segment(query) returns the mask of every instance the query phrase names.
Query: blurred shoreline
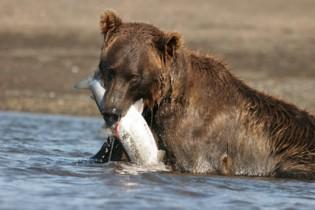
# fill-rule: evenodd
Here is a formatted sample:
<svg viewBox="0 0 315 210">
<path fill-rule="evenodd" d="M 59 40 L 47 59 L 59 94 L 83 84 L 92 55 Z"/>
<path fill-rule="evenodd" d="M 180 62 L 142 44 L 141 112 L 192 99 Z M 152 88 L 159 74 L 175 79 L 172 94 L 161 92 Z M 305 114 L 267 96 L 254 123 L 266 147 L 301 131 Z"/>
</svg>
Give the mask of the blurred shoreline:
<svg viewBox="0 0 315 210">
<path fill-rule="evenodd" d="M 0 110 L 80 115 L 98 115 L 94 102 L 90 100 L 88 91 L 77 91 L 73 89 L 75 83 L 89 74 L 97 67 L 102 39 L 99 32 L 98 23 L 101 11 L 108 8 L 114 8 L 124 21 L 138 21 L 151 23 L 164 30 L 175 30 L 182 34 L 186 45 L 195 50 L 216 55 L 221 58 L 230 68 L 233 74 L 255 88 L 284 100 L 315 114 L 315 26 L 313 8 L 315 8 L 315 2 L 306 0 L 296 1 L 277 0 L 272 2 L 251 1 L 241 0 L 236 2 L 231 0 L 223 1 L 214 0 L 208 1 L 138 1 L 106 1 L 96 0 L 87 4 L 84 0 L 60 0 L 56 1 L 22 0 L 5 0 L 0 2 L 0 64 Z"/>
</svg>

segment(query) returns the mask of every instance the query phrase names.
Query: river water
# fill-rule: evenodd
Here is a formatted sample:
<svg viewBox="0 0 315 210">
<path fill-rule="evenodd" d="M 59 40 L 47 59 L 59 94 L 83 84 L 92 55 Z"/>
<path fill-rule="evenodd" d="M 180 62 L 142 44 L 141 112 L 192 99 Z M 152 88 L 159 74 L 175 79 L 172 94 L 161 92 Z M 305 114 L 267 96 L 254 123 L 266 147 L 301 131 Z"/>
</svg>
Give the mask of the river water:
<svg viewBox="0 0 315 210">
<path fill-rule="evenodd" d="M 13 209 L 34 210 L 59 209 L 178 209 L 315 209 L 315 181 L 304 181 L 284 179 L 251 178 L 237 177 L 203 176 L 186 175 L 169 172 L 150 172 L 125 163 L 111 163 L 101 164 L 88 160 L 92 155 L 96 153 L 103 143 L 103 135 L 101 131 L 102 120 L 95 118 L 89 118 L 33 114 L 0 112 L 0 209 L 8 210 Z"/>
</svg>

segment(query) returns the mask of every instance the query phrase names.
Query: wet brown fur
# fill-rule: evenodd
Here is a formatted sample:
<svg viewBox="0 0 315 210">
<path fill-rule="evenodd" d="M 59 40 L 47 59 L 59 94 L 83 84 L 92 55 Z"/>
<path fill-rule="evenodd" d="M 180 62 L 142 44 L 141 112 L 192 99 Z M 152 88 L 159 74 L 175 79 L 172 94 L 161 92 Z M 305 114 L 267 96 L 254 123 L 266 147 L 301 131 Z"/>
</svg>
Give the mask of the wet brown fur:
<svg viewBox="0 0 315 210">
<path fill-rule="evenodd" d="M 124 114 L 129 106 L 141 97 L 145 100 L 146 110 L 144 114 L 161 147 L 167 151 L 167 162 L 176 169 L 184 172 L 233 175 L 266 176 L 302 178 L 315 178 L 315 118 L 308 113 L 292 105 L 257 91 L 249 87 L 230 73 L 226 66 L 212 56 L 199 54 L 189 49 L 185 48 L 178 33 L 166 33 L 151 25 L 142 23 L 124 23 L 112 11 L 106 11 L 101 18 L 101 30 L 104 35 L 104 45 L 102 49 L 100 67 L 107 92 L 105 98 L 105 108 L 109 113 L 114 108 L 118 110 L 120 115 Z"/>
</svg>

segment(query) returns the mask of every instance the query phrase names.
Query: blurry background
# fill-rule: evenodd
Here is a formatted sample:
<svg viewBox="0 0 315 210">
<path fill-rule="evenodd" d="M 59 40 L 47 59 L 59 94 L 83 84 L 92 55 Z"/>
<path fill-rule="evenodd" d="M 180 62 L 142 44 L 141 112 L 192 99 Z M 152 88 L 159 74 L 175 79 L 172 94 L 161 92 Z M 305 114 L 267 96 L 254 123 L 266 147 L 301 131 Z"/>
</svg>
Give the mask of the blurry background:
<svg viewBox="0 0 315 210">
<path fill-rule="evenodd" d="M 99 17 L 103 10 L 111 8 L 119 14 L 124 21 L 138 21 L 151 23 L 164 30 L 177 31 L 182 34 L 186 44 L 192 49 L 214 54 L 224 60 L 234 74 L 256 88 L 296 104 L 315 114 L 315 0 L 275 0 L 271 1 L 251 0 L 193 0 L 153 0 L 112 1 L 98 0 L 89 1 L 83 0 L 57 0 L 53 1 L 33 0 L 0 0 L 0 110 L 26 111 L 86 115 L 97 115 L 96 105 L 88 98 L 89 92 L 73 90 L 73 84 L 93 71 L 97 67 L 102 39 L 99 30 Z"/>
</svg>

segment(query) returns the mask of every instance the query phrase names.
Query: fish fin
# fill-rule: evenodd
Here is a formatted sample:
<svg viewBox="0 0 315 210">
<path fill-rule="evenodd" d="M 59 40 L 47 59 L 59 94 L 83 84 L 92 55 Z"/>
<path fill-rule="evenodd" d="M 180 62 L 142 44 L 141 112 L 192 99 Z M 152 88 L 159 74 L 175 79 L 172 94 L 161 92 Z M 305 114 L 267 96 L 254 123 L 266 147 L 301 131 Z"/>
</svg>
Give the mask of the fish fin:
<svg viewBox="0 0 315 210">
<path fill-rule="evenodd" d="M 90 83 L 93 79 L 93 75 L 95 75 L 93 74 L 91 75 L 90 75 L 86 78 L 83 79 L 76 83 L 74 86 L 75 89 L 89 89 L 90 85 Z"/>
<path fill-rule="evenodd" d="M 95 72 L 89 75 L 85 78 L 76 83 L 74 86 L 75 89 L 89 89 L 90 87 L 90 83 L 93 81 L 91 80 L 96 80 L 100 82 L 101 83 L 102 83 L 101 79 L 101 75 L 99 70 L 96 70 Z"/>
<path fill-rule="evenodd" d="M 144 107 L 143 99 L 140 99 L 133 104 L 133 105 L 136 110 L 141 114 L 142 114 Z"/>
</svg>

